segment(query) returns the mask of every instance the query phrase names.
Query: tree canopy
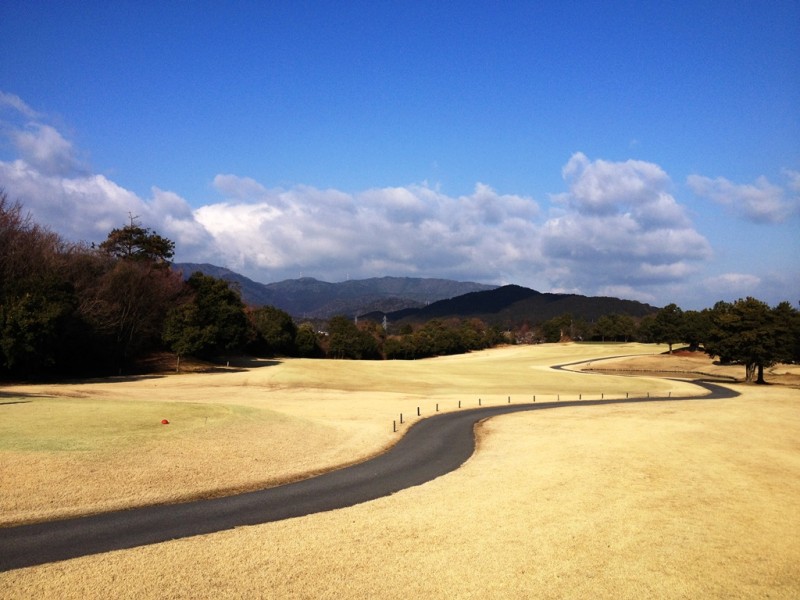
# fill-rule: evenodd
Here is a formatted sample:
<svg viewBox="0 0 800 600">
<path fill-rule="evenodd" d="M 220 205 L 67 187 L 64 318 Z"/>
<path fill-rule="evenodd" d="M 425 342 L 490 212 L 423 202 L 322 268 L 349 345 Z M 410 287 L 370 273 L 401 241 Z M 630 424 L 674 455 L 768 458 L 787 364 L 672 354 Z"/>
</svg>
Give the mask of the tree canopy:
<svg viewBox="0 0 800 600">
<path fill-rule="evenodd" d="M 684 331 L 683 318 L 683 311 L 676 304 L 672 303 L 661 309 L 656 315 L 651 327 L 651 333 L 657 343 L 664 343 L 668 344 L 670 354 L 672 353 L 674 344 L 683 340 Z"/>
<path fill-rule="evenodd" d="M 164 348 L 165 321 L 168 313 L 196 295 L 196 290 L 168 265 L 174 250 L 173 242 L 136 223 L 112 231 L 99 247 L 66 243 L 56 234 L 39 226 L 23 214 L 21 204 L 9 202 L 6 195 L 0 190 L 0 374 L 33 378 L 62 374 L 94 374 L 123 371 L 147 353 Z M 215 327 L 221 330 L 210 346 L 216 349 L 229 348 L 230 338 L 243 339 L 248 324 L 239 300 L 230 314 L 215 313 L 206 320 L 219 319 Z M 240 331 L 235 336 L 230 332 L 236 319 Z"/>
<path fill-rule="evenodd" d="M 172 241 L 159 235 L 150 229 L 139 226 L 136 222 L 135 217 L 131 216 L 129 224 L 121 228 L 116 228 L 111 231 L 105 241 L 100 244 L 100 249 L 113 257 L 129 260 L 144 261 L 157 266 L 168 266 L 174 254 L 175 245 Z"/>
<path fill-rule="evenodd" d="M 371 359 L 380 358 L 378 343 L 373 334 L 357 326 L 354 321 L 341 315 L 330 319 L 328 326 L 328 354 L 334 358 Z"/>
<path fill-rule="evenodd" d="M 248 316 L 254 331 L 254 338 L 248 346 L 249 350 L 255 354 L 271 356 L 279 355 L 290 356 L 296 354 L 296 341 L 298 330 L 290 314 L 273 306 L 262 306 L 248 311 Z"/>
<path fill-rule="evenodd" d="M 222 353 L 240 350 L 246 342 L 249 329 L 244 307 L 238 292 L 232 289 L 226 281 L 196 272 L 186 281 L 190 295 L 187 301 L 171 310 L 167 316 L 164 328 L 164 341 L 179 355 L 190 354 L 205 358 L 211 358 Z"/>
<path fill-rule="evenodd" d="M 764 368 L 769 367 L 780 361 L 793 362 L 799 360 L 798 351 L 798 340 L 800 340 L 800 321 L 798 317 L 798 311 L 785 302 L 772 309 L 765 303 L 750 296 L 732 303 L 718 302 L 710 312 L 710 329 L 705 345 L 706 352 L 713 356 L 717 356 L 724 362 L 745 365 L 746 382 L 764 383 Z"/>
</svg>

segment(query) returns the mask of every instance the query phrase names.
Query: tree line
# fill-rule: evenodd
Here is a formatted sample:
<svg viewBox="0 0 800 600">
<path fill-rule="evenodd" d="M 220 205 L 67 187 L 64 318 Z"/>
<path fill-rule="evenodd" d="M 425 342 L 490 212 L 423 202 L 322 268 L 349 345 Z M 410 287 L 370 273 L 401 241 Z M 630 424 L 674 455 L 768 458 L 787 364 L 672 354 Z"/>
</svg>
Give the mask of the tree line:
<svg viewBox="0 0 800 600">
<path fill-rule="evenodd" d="M 208 360 L 236 353 L 265 356 L 325 357 L 343 359 L 413 359 L 466 352 L 508 343 L 534 343 L 564 341 L 637 341 L 673 344 L 684 343 L 727 361 L 745 365 L 747 381 L 763 381 L 763 369 L 777 362 L 796 362 L 800 357 L 800 319 L 797 311 L 786 301 L 772 308 L 753 297 L 731 303 L 722 302 L 704 311 L 684 311 L 672 304 L 640 320 L 626 315 L 606 315 L 590 323 L 567 314 L 541 323 L 493 324 L 477 319 L 437 319 L 419 324 L 394 324 L 337 316 L 323 323 L 296 323 L 288 313 L 272 306 L 247 307 L 229 282 L 196 272 L 185 278 L 170 267 L 175 243 L 140 225 L 132 215 L 124 226 L 112 230 L 100 245 L 66 243 L 56 234 L 36 224 L 0 190 L 0 376 L 26 378 L 130 372 L 141 358 L 165 349 L 176 355 L 176 369 L 187 355 Z"/>
<path fill-rule="evenodd" d="M 674 303 L 638 320 L 626 315 L 604 315 L 593 323 L 563 315 L 532 327 L 524 326 L 518 333 L 520 341 L 530 342 L 556 342 L 564 340 L 638 342 L 666 344 L 670 354 L 676 344 L 685 344 L 691 352 L 701 350 L 725 364 L 739 364 L 745 366 L 745 381 L 764 383 L 764 369 L 779 363 L 800 363 L 800 313 L 787 300 L 772 307 L 752 296 L 732 302 L 719 301 L 710 309 L 684 311 Z"/>
<path fill-rule="evenodd" d="M 779 363 L 800 363 L 800 313 L 787 300 L 772 307 L 752 296 L 732 302 L 719 301 L 712 308 L 699 311 L 682 311 L 675 303 L 666 306 L 648 320 L 649 341 L 668 344 L 670 354 L 675 343 L 686 343 L 692 351 L 701 348 L 712 357 L 718 357 L 722 363 L 744 365 L 746 382 L 764 383 L 764 369 Z"/>
</svg>

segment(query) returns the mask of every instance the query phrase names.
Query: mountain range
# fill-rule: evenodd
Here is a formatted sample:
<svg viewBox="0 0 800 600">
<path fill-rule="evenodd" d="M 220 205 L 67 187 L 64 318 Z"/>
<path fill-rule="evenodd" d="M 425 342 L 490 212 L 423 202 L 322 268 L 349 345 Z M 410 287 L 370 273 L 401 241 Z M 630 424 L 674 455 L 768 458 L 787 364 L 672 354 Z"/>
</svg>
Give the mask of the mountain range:
<svg viewBox="0 0 800 600">
<path fill-rule="evenodd" d="M 326 319 L 336 315 L 354 316 L 379 311 L 383 313 L 412 308 L 420 308 L 443 299 L 453 298 L 470 292 L 491 290 L 498 287 L 479 283 L 428 278 L 385 277 L 331 283 L 307 277 L 265 284 L 256 282 L 231 270 L 209 264 L 187 263 L 175 263 L 172 268 L 182 272 L 186 278 L 196 271 L 231 282 L 240 292 L 244 303 L 253 306 L 271 305 L 287 312 L 296 318 L 313 318 Z"/>
<path fill-rule="evenodd" d="M 432 278 L 382 277 L 331 283 L 307 277 L 265 284 L 254 281 L 229 269 L 209 264 L 177 263 L 172 266 L 186 277 L 197 271 L 228 281 L 239 290 L 245 303 L 252 306 L 272 305 L 287 312 L 296 319 L 327 319 L 336 315 L 356 316 L 381 322 L 384 316 L 393 323 L 422 322 L 436 318 L 475 318 L 505 326 L 511 326 L 525 322 L 538 323 L 566 314 L 592 322 L 604 315 L 617 314 L 639 317 L 656 312 L 657 308 L 641 302 L 610 297 L 591 297 L 575 294 L 544 293 L 516 285 L 499 286 Z"/>
</svg>

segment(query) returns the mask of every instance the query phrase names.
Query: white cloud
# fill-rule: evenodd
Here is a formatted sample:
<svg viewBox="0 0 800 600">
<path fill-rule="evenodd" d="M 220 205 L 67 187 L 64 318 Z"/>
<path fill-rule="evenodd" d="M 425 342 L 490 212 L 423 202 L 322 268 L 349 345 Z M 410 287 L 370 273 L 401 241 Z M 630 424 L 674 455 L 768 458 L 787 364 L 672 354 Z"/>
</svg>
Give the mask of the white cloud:
<svg viewBox="0 0 800 600">
<path fill-rule="evenodd" d="M 432 204 L 426 203 L 422 194 L 415 194 L 412 190 L 402 187 L 380 189 L 370 189 L 360 194 L 361 200 L 375 211 L 384 212 L 395 224 L 418 224 L 431 216 Z"/>
<path fill-rule="evenodd" d="M 58 130 L 44 121 L 44 117 L 28 105 L 16 95 L 0 91 L 0 134 L 12 143 L 20 158 L 43 174 L 54 175 L 67 175 L 80 171 L 82 167 L 76 157 L 72 143 L 63 137 Z"/>
<path fill-rule="evenodd" d="M 710 243 L 691 224 L 683 209 L 669 192 L 670 181 L 665 172 L 657 165 L 640 161 L 611 162 L 599 160 L 591 161 L 581 152 L 570 157 L 562 172 L 570 191 L 555 197 L 556 202 L 563 208 L 541 227 L 542 251 L 551 266 L 548 273 L 555 285 L 566 289 L 579 288 L 596 294 L 609 289 L 631 289 L 679 281 L 693 274 L 711 255 Z M 637 297 L 650 296 L 652 292 L 640 291 Z"/>
<path fill-rule="evenodd" d="M 485 183 L 477 183 L 472 193 L 452 197 L 425 184 L 370 189 L 357 193 L 299 185 L 286 189 L 271 189 L 254 179 L 231 174 L 218 174 L 213 181 L 221 201 L 195 208 L 174 192 L 153 187 L 151 198 L 142 198 L 101 175 L 69 172 L 72 144 L 51 127 L 42 125 L 30 129 L 35 135 L 19 146 L 21 159 L 0 163 L 0 175 L 13 199 L 20 199 L 35 219 L 73 240 L 102 241 L 111 229 L 123 225 L 130 215 L 176 242 L 176 261 L 220 263 L 262 282 L 307 275 L 333 281 L 354 277 L 393 275 L 441 277 L 490 282 L 513 282 L 541 289 L 566 289 L 591 294 L 613 289 L 638 290 L 632 297 L 650 298 L 653 292 L 644 288 L 686 278 L 710 252 L 707 241 L 689 226 L 684 210 L 667 191 L 669 180 L 658 166 L 638 161 L 619 163 L 591 161 L 582 154 L 574 155 L 563 169 L 570 190 L 559 198 L 560 215 L 542 220 L 539 204 L 529 197 L 499 193 Z"/>
<path fill-rule="evenodd" d="M 590 161 L 583 153 L 575 153 L 562 170 L 562 175 L 569 185 L 569 192 L 559 198 L 581 213 L 602 215 L 617 213 L 623 207 L 634 210 L 647 212 L 650 206 L 659 201 L 661 195 L 669 184 L 669 179 L 665 172 L 657 165 L 641 161 L 631 160 L 616 163 L 603 160 Z"/>
<path fill-rule="evenodd" d="M 723 177 L 713 179 L 698 175 L 692 175 L 687 178 L 687 183 L 696 195 L 706 198 L 726 207 L 734 214 L 753 222 L 773 224 L 782 222 L 798 212 L 800 201 L 798 197 L 799 175 L 796 171 L 784 170 L 785 174 L 789 180 L 789 188 L 795 193 L 794 197 L 787 197 L 786 191 L 781 187 L 773 184 L 765 177 L 760 177 L 752 184 L 736 184 Z"/>
<path fill-rule="evenodd" d="M 452 196 L 427 183 L 369 189 L 355 193 L 297 185 L 290 188 L 271 188 L 255 179 L 234 174 L 218 174 L 213 181 L 220 200 L 198 208 L 175 192 L 154 187 L 145 199 L 104 176 L 80 171 L 73 144 L 17 98 L 0 94 L 0 104 L 32 121 L 23 126 L 0 127 L 0 134 L 16 142 L 18 159 L 0 163 L 0 184 L 13 200 L 20 200 L 36 221 L 72 240 L 101 242 L 112 228 L 123 226 L 131 215 L 176 243 L 176 261 L 216 263 L 264 282 L 307 275 L 330 281 L 385 275 L 439 277 L 495 283 L 517 283 L 545 291 L 616 295 L 654 303 L 680 301 L 673 293 L 689 294 L 702 286 L 702 272 L 713 255 L 708 240 L 694 228 L 684 208 L 671 193 L 671 180 L 661 167 L 650 162 L 591 160 L 582 153 L 573 154 L 562 169 L 567 191 L 552 197 L 546 214 L 531 197 L 501 193 L 480 181 L 468 195 Z M 730 275 L 706 282 L 709 294 L 718 297 L 716 289 L 752 289 L 760 278 Z M 723 188 L 737 190 L 742 186 L 695 176 L 694 187 L 716 193 Z M 800 189 L 800 173 L 785 170 L 788 190 Z M 769 183 L 756 184 L 757 196 L 776 194 Z M 792 282 L 774 278 L 771 289 L 792 289 Z"/>
<path fill-rule="evenodd" d="M 358 273 L 365 277 L 391 274 L 467 277 L 494 280 L 517 269 L 522 258 L 520 243 L 535 233 L 534 216 L 538 214 L 538 205 L 530 198 L 499 194 L 485 184 L 478 184 L 472 194 L 454 198 L 424 185 L 370 189 L 357 194 L 299 186 L 286 190 L 269 190 L 253 180 L 231 176 L 217 176 L 217 189 L 227 195 L 223 202 L 202 207 L 195 212 L 196 218 L 214 237 L 226 261 L 243 270 L 269 269 L 273 277 L 292 277 L 302 272 L 331 280 Z"/>
<path fill-rule="evenodd" d="M 800 194 L 800 172 L 794 170 L 788 169 L 783 169 L 782 173 L 787 179 L 787 185 L 790 190 L 796 194 Z"/>
<path fill-rule="evenodd" d="M 79 164 L 75 156 L 71 142 L 67 141 L 56 129 L 51 126 L 37 123 L 32 123 L 24 130 L 14 131 L 13 136 L 13 141 L 25 161 L 41 173 L 49 175 L 68 175 L 79 169 Z"/>
<path fill-rule="evenodd" d="M 727 298 L 736 299 L 754 294 L 759 288 L 762 282 L 760 278 L 751 274 L 735 273 L 727 273 L 708 278 L 705 282 L 705 287 L 720 299 Z"/>
<path fill-rule="evenodd" d="M 216 251 L 216 243 L 212 235 L 196 217 L 192 208 L 186 200 L 173 192 L 165 191 L 156 187 L 152 189 L 152 201 L 142 204 L 146 211 L 148 226 L 152 228 L 157 227 L 162 234 L 177 242 L 180 246 L 181 251 L 189 255 L 196 255 L 199 260 L 213 259 Z"/>
<path fill-rule="evenodd" d="M 657 296 L 650 292 L 646 291 L 640 287 L 635 287 L 627 285 L 608 285 L 597 289 L 596 294 L 599 296 L 613 297 L 639 301 L 652 304 L 659 302 Z"/>
<path fill-rule="evenodd" d="M 222 195 L 244 201 L 257 201 L 267 196 L 269 192 L 266 188 L 256 181 L 247 177 L 240 177 L 230 174 L 217 174 L 212 182 L 214 186 Z"/>
<path fill-rule="evenodd" d="M 36 119 L 40 118 L 39 113 L 34 110 L 29 106 L 18 96 L 13 94 L 0 91 L 0 108 L 9 108 L 25 117 L 29 119 Z"/>
<path fill-rule="evenodd" d="M 0 162 L 0 181 L 12 201 L 20 200 L 25 211 L 38 223 L 49 227 L 67 239 L 74 241 L 97 242 L 104 240 L 111 229 L 125 225 L 131 215 L 138 218 L 142 225 L 155 229 L 161 234 L 173 239 L 182 250 L 209 259 L 217 255 L 214 249 L 214 240 L 195 218 L 193 210 L 185 200 L 173 193 L 154 188 L 152 198 L 145 200 L 102 175 L 82 175 L 67 177 L 43 173 L 22 159 L 11 162 Z"/>
</svg>

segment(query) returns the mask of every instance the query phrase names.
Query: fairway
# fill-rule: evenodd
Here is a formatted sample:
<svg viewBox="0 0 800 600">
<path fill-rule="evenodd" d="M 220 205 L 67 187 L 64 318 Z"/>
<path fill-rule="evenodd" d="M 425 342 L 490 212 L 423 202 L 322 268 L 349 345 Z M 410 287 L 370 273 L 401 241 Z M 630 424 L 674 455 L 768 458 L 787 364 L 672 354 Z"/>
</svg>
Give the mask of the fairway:
<svg viewBox="0 0 800 600">
<path fill-rule="evenodd" d="M 598 345 L 556 345 L 509 347 L 471 354 L 418 361 L 349 361 L 288 359 L 245 370 L 48 385 L 14 386 L 0 389 L 0 457 L 7 466 L 0 474 L 0 526 L 158 503 L 211 497 L 288 482 L 373 456 L 395 442 L 414 420 L 439 411 L 509 402 L 568 398 L 632 393 L 695 394 L 694 386 L 652 378 L 602 377 L 549 369 L 552 364 L 575 362 L 590 352 L 593 357 L 654 353 L 658 347 L 638 344 Z"/>
<path fill-rule="evenodd" d="M 736 386 L 744 394 L 733 400 L 570 408 L 569 396 L 688 393 L 690 384 L 659 379 L 553 371 L 546 365 L 607 356 L 654 353 L 655 346 L 556 345 L 539 347 L 514 347 L 430 361 L 378 363 L 294 361 L 244 372 L 170 377 L 142 381 L 3 389 L 1 410 L 20 409 L 16 435 L 3 429 L 3 465 L 30 454 L 68 469 L 83 459 L 99 471 L 142 454 L 153 458 L 171 445 L 182 446 L 197 471 L 213 470 L 214 447 L 196 452 L 203 440 L 227 441 L 227 466 L 246 463 L 260 452 L 271 452 L 277 465 L 264 466 L 276 481 L 373 454 L 396 439 L 390 423 L 402 410 L 416 417 L 416 408 L 457 410 L 457 403 L 504 403 L 524 394 L 563 395 L 563 408 L 494 418 L 479 427 L 479 450 L 460 470 L 423 485 L 349 509 L 0 574 L 4 597 L 98 597 L 111 588 L 117 597 L 197 597 L 201 595 L 289 598 L 359 597 L 508 598 L 545 597 L 797 597 L 800 586 L 796 565 L 800 559 L 800 423 L 797 388 Z M 77 414 L 106 414 L 107 429 L 72 422 L 73 431 L 61 447 L 50 434 L 31 435 L 37 415 L 52 415 L 46 430 L 59 426 L 57 403 Z M 150 441 L 137 425 L 124 436 L 125 422 L 140 416 L 145 423 L 157 418 Z M 237 487 L 218 472 L 219 482 L 197 475 L 197 490 L 211 481 L 220 489 Z M 317 456 L 292 456 L 292 442 L 296 448 L 320 448 Z M 3 468 L 3 499 L 16 483 Z M 169 426 L 159 425 L 163 410 L 176 410 Z M 87 495 L 82 507 L 106 506 Z M 101 412 L 103 402 L 119 405 L 119 411 Z M 257 441 L 265 430 L 271 432 L 270 443 Z M 17 514 L 36 514 L 31 506 Z M 27 448 L 18 440 L 32 436 Z"/>
</svg>

